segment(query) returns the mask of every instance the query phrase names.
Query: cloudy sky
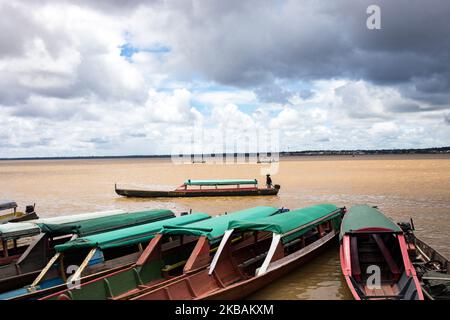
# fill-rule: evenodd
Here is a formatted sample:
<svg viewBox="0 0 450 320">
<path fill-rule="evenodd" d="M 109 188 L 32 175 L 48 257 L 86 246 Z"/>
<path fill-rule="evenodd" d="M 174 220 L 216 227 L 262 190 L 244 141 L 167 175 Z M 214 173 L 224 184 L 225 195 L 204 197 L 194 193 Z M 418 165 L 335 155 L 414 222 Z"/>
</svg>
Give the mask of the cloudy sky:
<svg viewBox="0 0 450 320">
<path fill-rule="evenodd" d="M 50 1 L 0 1 L 0 157 L 151 154 L 169 153 L 201 126 L 210 146 L 220 140 L 216 137 L 226 130 L 245 132 L 279 132 L 280 150 L 407 148 L 450 146 L 450 4 L 449 0 L 415 1 L 406 0 L 386 1 L 265 1 L 257 0 L 235 1 L 125 1 Z M 366 27 L 367 7 L 376 3 L 381 9 L 381 30 L 370 30 Z"/>
</svg>

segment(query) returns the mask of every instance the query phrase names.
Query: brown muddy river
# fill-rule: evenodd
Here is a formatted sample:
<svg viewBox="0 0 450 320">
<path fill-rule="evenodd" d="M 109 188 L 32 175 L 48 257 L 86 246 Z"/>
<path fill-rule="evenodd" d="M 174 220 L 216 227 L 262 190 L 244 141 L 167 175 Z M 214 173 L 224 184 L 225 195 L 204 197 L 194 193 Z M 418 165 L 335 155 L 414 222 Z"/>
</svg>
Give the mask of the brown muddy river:
<svg viewBox="0 0 450 320">
<path fill-rule="evenodd" d="M 278 164 L 278 173 L 272 175 L 273 182 L 282 186 L 277 197 L 248 197 L 153 199 L 128 199 L 117 196 L 114 191 L 115 181 L 121 186 L 156 188 L 179 186 L 186 179 L 221 179 L 256 178 L 263 182 L 265 170 L 271 164 L 197 164 L 175 165 L 169 160 L 153 159 L 74 160 L 7 161 L 0 161 L 0 199 L 11 199 L 17 201 L 22 210 L 26 204 L 35 203 L 38 214 L 43 217 L 115 209 L 167 208 L 177 212 L 190 210 L 218 214 L 260 205 L 268 205 L 293 209 L 319 203 L 329 203 L 349 207 L 355 204 L 377 205 L 384 213 L 397 221 L 405 221 L 413 218 L 418 235 L 446 255 L 450 257 L 450 156 L 400 156 L 308 157 L 282 159 Z M 266 287 L 249 298 L 257 299 L 351 299 L 340 272 L 337 246 L 303 267 Z"/>
</svg>

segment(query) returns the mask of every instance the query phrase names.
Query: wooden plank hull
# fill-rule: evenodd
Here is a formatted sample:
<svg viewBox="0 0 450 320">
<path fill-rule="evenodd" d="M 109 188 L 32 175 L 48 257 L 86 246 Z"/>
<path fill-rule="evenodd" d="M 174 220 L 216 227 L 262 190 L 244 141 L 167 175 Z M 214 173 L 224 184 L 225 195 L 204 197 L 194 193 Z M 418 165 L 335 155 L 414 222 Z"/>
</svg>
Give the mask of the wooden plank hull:
<svg viewBox="0 0 450 320">
<path fill-rule="evenodd" d="M 262 288 L 307 262 L 322 252 L 333 243 L 336 244 L 337 233 L 334 234 L 320 240 L 308 247 L 303 254 L 293 257 L 287 261 L 280 265 L 274 264 L 274 267 L 261 276 L 256 276 L 224 287 L 215 275 L 208 275 L 209 269 L 203 269 L 186 276 L 179 280 L 171 282 L 167 285 L 133 298 L 132 300 L 231 300 L 241 299 Z"/>
<path fill-rule="evenodd" d="M 319 255 L 328 248 L 337 244 L 337 233 L 335 235 L 322 244 L 321 244 L 316 248 L 308 253 L 294 260 L 290 263 L 270 271 L 261 276 L 256 277 L 234 285 L 203 297 L 200 299 L 213 300 L 235 300 L 242 299 L 273 282 L 279 278 L 285 275 L 303 265 Z"/>
<path fill-rule="evenodd" d="M 233 189 L 215 189 L 193 190 L 185 190 L 163 191 L 134 190 L 130 189 L 115 189 L 116 193 L 121 196 L 142 198 L 173 197 L 202 197 L 231 196 L 273 196 L 278 194 L 279 189 L 275 188 L 237 188 Z"/>
</svg>

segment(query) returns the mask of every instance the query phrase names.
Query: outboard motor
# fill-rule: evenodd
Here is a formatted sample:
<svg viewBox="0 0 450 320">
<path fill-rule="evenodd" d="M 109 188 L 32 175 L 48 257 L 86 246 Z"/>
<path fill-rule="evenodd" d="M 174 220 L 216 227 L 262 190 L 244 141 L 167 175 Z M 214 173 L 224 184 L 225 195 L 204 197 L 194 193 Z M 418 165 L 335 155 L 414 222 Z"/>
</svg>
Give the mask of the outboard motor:
<svg viewBox="0 0 450 320">
<path fill-rule="evenodd" d="M 26 208 L 25 212 L 28 214 L 29 213 L 30 213 L 34 212 L 35 208 L 35 206 L 33 205 L 27 205 Z"/>
<path fill-rule="evenodd" d="M 412 260 L 415 260 L 416 255 L 415 246 L 414 225 L 412 220 L 411 218 L 410 222 L 400 222 L 396 224 L 402 229 L 403 233 L 404 231 L 405 240 L 408 245 L 408 252 Z"/>
</svg>

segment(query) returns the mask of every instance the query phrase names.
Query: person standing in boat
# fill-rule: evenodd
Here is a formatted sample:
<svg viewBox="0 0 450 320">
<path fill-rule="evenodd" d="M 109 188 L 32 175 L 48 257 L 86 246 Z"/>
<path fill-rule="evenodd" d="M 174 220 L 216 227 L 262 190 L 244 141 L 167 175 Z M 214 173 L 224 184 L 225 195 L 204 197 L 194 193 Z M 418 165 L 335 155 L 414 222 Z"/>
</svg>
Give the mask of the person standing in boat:
<svg viewBox="0 0 450 320">
<path fill-rule="evenodd" d="M 272 178 L 271 180 L 270 174 L 266 174 L 266 184 L 267 188 L 271 188 L 273 187 L 272 182 Z"/>
</svg>

